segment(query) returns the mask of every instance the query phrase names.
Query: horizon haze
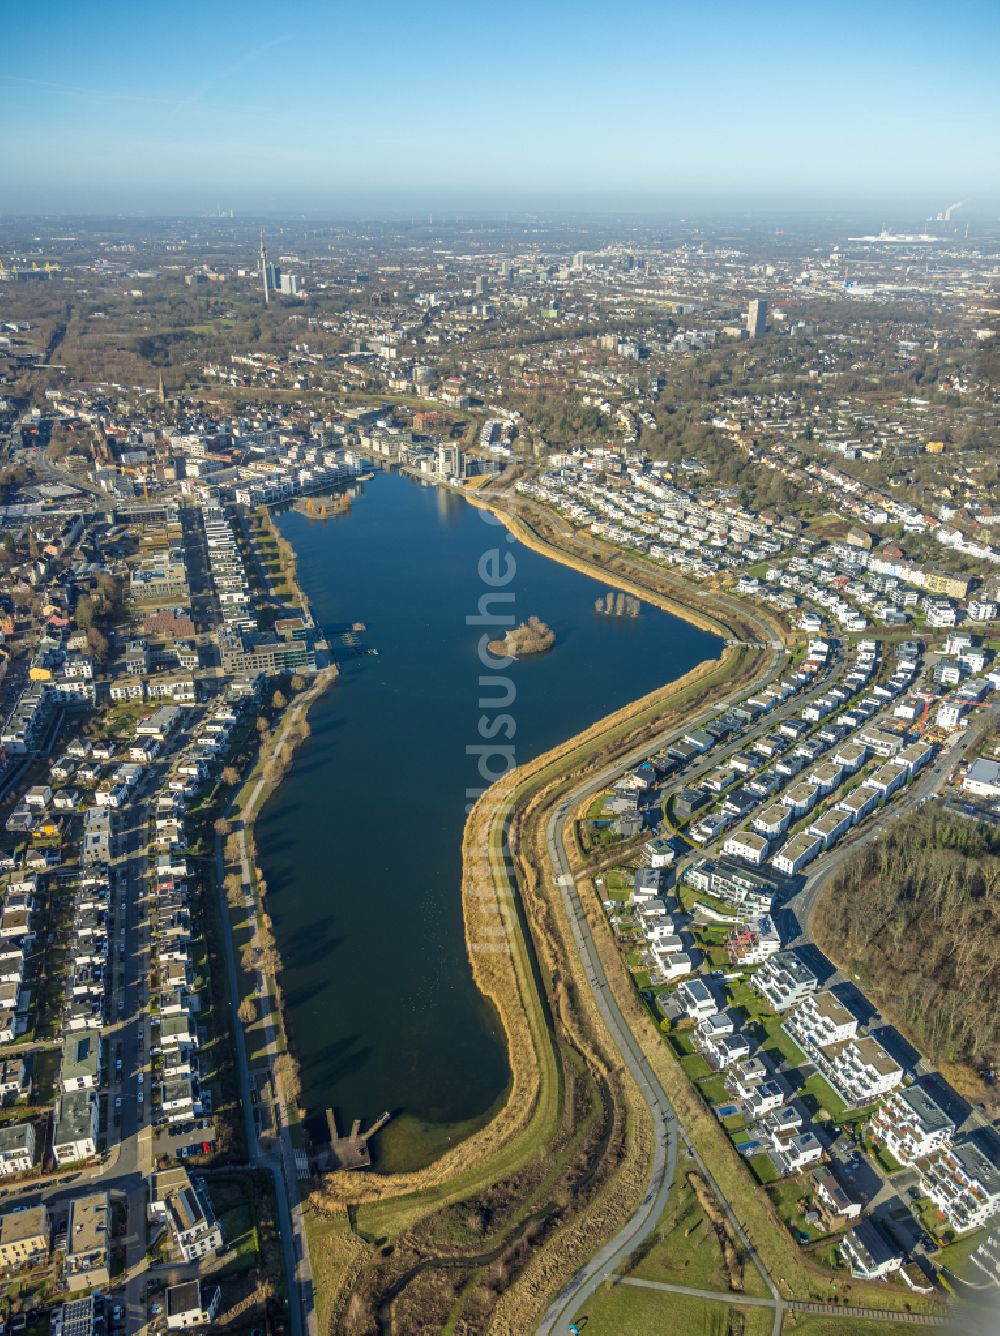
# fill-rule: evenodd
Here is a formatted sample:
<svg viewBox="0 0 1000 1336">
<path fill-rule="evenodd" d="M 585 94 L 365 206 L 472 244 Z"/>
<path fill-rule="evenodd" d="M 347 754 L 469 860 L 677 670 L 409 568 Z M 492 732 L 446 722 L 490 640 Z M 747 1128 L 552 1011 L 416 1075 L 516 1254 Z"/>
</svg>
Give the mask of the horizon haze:
<svg viewBox="0 0 1000 1336">
<path fill-rule="evenodd" d="M 836 22 L 781 2 L 752 10 L 727 3 L 706 11 L 639 1 L 623 7 L 555 2 L 540 10 L 517 0 L 489 13 L 442 0 L 415 10 L 394 0 L 361 11 L 310 2 L 274 9 L 257 2 L 138 11 L 115 0 L 95 16 L 59 0 L 51 6 L 14 10 L 6 25 L 5 213 L 331 212 L 335 214 L 573 209 L 639 212 L 732 207 L 801 209 L 862 206 L 916 220 L 960 200 L 991 221 L 1000 207 L 996 146 L 1000 97 L 992 66 L 1000 28 L 998 8 L 962 0 L 944 23 L 930 6 L 841 7 Z"/>
</svg>

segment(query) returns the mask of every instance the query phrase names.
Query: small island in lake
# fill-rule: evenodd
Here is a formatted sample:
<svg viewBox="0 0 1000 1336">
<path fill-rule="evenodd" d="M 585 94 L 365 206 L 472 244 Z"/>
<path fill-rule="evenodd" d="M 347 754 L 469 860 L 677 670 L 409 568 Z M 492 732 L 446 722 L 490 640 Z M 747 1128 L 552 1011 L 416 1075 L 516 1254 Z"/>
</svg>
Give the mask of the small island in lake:
<svg viewBox="0 0 1000 1336">
<path fill-rule="evenodd" d="M 555 633 L 536 616 L 530 616 L 526 622 L 508 631 L 503 638 L 490 641 L 488 648 L 493 655 L 517 658 L 522 656 L 543 653 L 551 649 L 555 642 Z"/>
</svg>

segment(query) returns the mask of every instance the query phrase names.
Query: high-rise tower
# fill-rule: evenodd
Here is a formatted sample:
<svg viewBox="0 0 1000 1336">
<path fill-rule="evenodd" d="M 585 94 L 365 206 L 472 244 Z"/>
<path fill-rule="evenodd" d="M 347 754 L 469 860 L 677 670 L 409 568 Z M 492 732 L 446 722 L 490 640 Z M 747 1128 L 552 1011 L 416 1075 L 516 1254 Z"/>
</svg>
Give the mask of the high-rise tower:
<svg viewBox="0 0 1000 1336">
<path fill-rule="evenodd" d="M 754 299 L 749 302 L 747 317 L 747 328 L 750 339 L 759 337 L 765 333 L 768 307 L 767 301 L 763 299 Z"/>
<path fill-rule="evenodd" d="M 260 266 L 263 289 L 264 302 L 266 306 L 269 301 L 268 278 L 268 264 L 263 229 L 261 229 L 260 238 Z"/>
</svg>

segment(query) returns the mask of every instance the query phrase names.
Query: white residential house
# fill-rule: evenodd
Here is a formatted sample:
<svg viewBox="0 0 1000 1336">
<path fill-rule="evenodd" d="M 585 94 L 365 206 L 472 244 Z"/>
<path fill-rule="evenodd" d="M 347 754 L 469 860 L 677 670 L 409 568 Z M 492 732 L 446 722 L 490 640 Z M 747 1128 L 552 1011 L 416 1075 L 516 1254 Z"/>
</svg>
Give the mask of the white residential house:
<svg viewBox="0 0 1000 1336">
<path fill-rule="evenodd" d="M 882 1279 L 893 1272 L 899 1270 L 903 1262 L 903 1255 L 872 1220 L 863 1220 L 845 1235 L 841 1244 L 841 1254 L 855 1276 L 869 1280 Z"/>
<path fill-rule="evenodd" d="M 801 1172 L 810 1166 L 819 1162 L 823 1155 L 823 1146 L 813 1132 L 807 1130 L 797 1134 L 775 1147 L 772 1158 L 776 1160 L 784 1176 L 790 1176 Z"/>
<path fill-rule="evenodd" d="M 754 816 L 752 824 L 756 831 L 768 839 L 773 839 L 787 830 L 792 820 L 792 813 L 790 808 L 782 803 L 776 803 L 769 806 L 762 812 Z"/>
<path fill-rule="evenodd" d="M 209 1326 L 217 1316 L 221 1305 L 221 1289 L 213 1280 L 199 1281 L 195 1279 L 182 1282 L 166 1289 L 166 1323 L 168 1331 L 183 1330 L 200 1327 Z"/>
<path fill-rule="evenodd" d="M 8 1123 L 0 1125 L 0 1176 L 4 1177 L 19 1173 L 30 1171 L 34 1164 L 36 1146 L 35 1127 L 30 1121 L 22 1123 Z"/>
<path fill-rule="evenodd" d="M 935 717 L 937 725 L 945 730 L 950 732 L 964 726 L 966 720 L 967 706 L 965 702 L 958 700 L 945 700 L 940 703 L 937 709 Z"/>
<path fill-rule="evenodd" d="M 975 796 L 990 799 L 1000 798 L 1000 762 L 980 757 L 971 764 L 962 782 L 962 788 Z"/>
<path fill-rule="evenodd" d="M 913 1085 L 908 1088 L 895 1091 L 876 1111 L 871 1120 L 872 1137 L 884 1144 L 895 1159 L 904 1165 L 927 1157 L 950 1144 L 956 1126 L 936 1101 L 920 1085 Z"/>
<path fill-rule="evenodd" d="M 891 762 L 882 766 L 870 776 L 866 782 L 872 788 L 879 792 L 881 798 L 887 800 L 900 788 L 904 785 L 908 777 L 909 771 L 907 765 Z"/>
<path fill-rule="evenodd" d="M 862 784 L 836 803 L 836 809 L 845 813 L 853 825 L 860 823 L 866 817 L 874 812 L 882 798 L 881 792 L 867 784 Z"/>
<path fill-rule="evenodd" d="M 890 1092 L 902 1083 L 903 1071 L 880 1043 L 870 1035 L 814 1051 L 818 1068 L 849 1107 L 860 1107 L 872 1103 Z"/>
<path fill-rule="evenodd" d="M 778 871 L 790 876 L 794 876 L 820 853 L 823 847 L 820 839 L 807 831 L 801 831 L 790 839 L 771 859 L 772 864 Z"/>
<path fill-rule="evenodd" d="M 806 1053 L 810 1054 L 834 1044 L 843 1043 L 857 1035 L 858 1019 L 835 994 L 827 990 L 804 999 L 783 1021 L 782 1027 Z"/>
<path fill-rule="evenodd" d="M 786 1094 L 782 1086 L 776 1080 L 767 1080 L 757 1085 L 747 1093 L 743 1100 L 745 1115 L 750 1119 L 758 1119 L 767 1113 L 784 1105 Z"/>
<path fill-rule="evenodd" d="M 769 845 L 767 838 L 760 834 L 744 829 L 726 838 L 723 845 L 723 852 L 728 855 L 741 858 L 754 865 L 760 865 L 766 857 Z"/>
<path fill-rule="evenodd" d="M 807 997 L 818 991 L 820 981 L 795 951 L 783 951 L 771 956 L 753 975 L 753 984 L 775 1010 L 781 1012 L 797 1005 Z"/>
<path fill-rule="evenodd" d="M 922 1190 L 942 1212 L 950 1225 L 957 1233 L 965 1233 L 982 1225 L 1000 1212 L 1000 1170 L 975 1141 L 968 1140 L 960 1144 L 954 1144 L 939 1151 L 919 1169 Z"/>
<path fill-rule="evenodd" d="M 681 983 L 676 991 L 678 1000 L 683 1006 L 687 1015 L 697 1021 L 701 1021 L 717 1013 L 718 1007 L 711 990 L 700 978 Z"/>
<path fill-rule="evenodd" d="M 80 1090 L 62 1094 L 56 1103 L 53 1132 L 53 1156 L 58 1167 L 93 1157 L 97 1152 L 98 1105 L 92 1091 Z"/>
<path fill-rule="evenodd" d="M 216 1219 L 203 1184 L 192 1182 L 183 1168 L 155 1172 L 150 1179 L 150 1214 L 154 1219 L 163 1221 L 169 1225 L 176 1247 L 185 1261 L 192 1262 L 221 1250 L 223 1243 L 222 1229 Z"/>
</svg>

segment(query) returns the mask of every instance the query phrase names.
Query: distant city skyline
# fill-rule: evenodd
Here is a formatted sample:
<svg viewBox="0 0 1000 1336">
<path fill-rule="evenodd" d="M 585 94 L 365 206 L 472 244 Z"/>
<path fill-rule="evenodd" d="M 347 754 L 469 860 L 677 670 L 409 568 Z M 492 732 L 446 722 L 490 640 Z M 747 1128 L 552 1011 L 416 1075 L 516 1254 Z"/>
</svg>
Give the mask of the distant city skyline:
<svg viewBox="0 0 1000 1336">
<path fill-rule="evenodd" d="M 301 1 L 276 8 L 258 2 L 138 7 L 111 0 L 97 11 L 57 0 L 47 5 L 15 8 L 5 21 L 3 212 L 294 210 L 358 211 L 567 208 L 644 210 L 704 207 L 802 207 L 835 201 L 935 213 L 958 199 L 991 219 L 1000 207 L 1000 92 L 993 67 L 1000 34 L 1000 6 L 961 0 L 947 11 L 892 0 L 874 9 L 850 0 L 833 14 L 780 2 L 752 8 L 724 2 L 707 9 L 641 0 L 622 6 L 517 0 L 489 8 L 438 0 L 414 7 L 391 0 L 363 7 Z"/>
</svg>

